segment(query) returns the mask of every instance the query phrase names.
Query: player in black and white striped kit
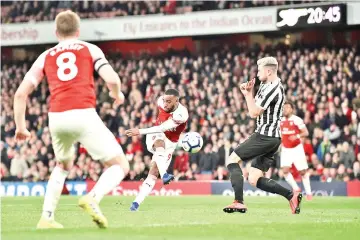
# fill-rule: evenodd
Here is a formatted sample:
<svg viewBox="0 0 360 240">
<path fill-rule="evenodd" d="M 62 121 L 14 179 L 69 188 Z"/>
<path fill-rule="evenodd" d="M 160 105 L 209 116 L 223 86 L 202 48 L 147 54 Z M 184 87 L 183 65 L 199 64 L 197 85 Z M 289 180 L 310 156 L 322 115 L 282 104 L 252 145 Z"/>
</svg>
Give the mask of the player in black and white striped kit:
<svg viewBox="0 0 360 240">
<path fill-rule="evenodd" d="M 232 186 L 235 192 L 235 199 L 233 203 L 223 209 L 226 213 L 240 212 L 244 214 L 247 210 L 243 197 L 243 174 L 239 164 L 243 161 L 248 161 L 253 160 L 250 168 L 248 180 L 250 184 L 262 190 L 284 196 L 289 202 L 292 213 L 296 214 L 300 213 L 300 206 L 302 194 L 285 188 L 273 180 L 263 177 L 275 160 L 274 155 L 278 150 L 281 143 L 280 125 L 285 97 L 284 89 L 280 79 L 277 75 L 278 63 L 274 57 L 265 57 L 257 61 L 258 69 L 257 77 L 261 82 L 260 87 L 255 97 L 253 95 L 253 89 L 255 82 L 255 78 L 249 82 L 241 84 L 240 88 L 246 99 L 250 117 L 256 118 L 257 126 L 255 132 L 245 141 L 239 145 L 229 157 L 229 163 L 227 166 L 230 172 L 230 177 Z"/>
<path fill-rule="evenodd" d="M 284 89 L 279 78 L 276 82 L 266 83 L 261 83 L 260 87 L 255 97 L 255 102 L 258 102 L 260 107 L 264 109 L 263 113 L 256 118 L 257 128 L 255 132 L 263 135 L 271 137 L 280 138 L 280 133 L 279 127 L 282 114 L 282 110 L 285 99 Z"/>
</svg>

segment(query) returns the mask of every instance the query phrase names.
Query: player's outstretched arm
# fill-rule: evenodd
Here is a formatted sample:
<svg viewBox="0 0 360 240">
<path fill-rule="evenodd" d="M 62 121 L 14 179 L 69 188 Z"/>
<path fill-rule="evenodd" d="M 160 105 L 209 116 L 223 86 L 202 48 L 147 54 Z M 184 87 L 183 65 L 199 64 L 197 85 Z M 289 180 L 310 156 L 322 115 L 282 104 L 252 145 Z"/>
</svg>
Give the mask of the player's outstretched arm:
<svg viewBox="0 0 360 240">
<path fill-rule="evenodd" d="M 125 133 L 127 136 L 131 136 L 144 135 L 154 133 L 161 133 L 177 127 L 182 123 L 176 123 L 172 120 L 174 119 L 168 119 L 168 120 L 162 123 L 161 125 L 157 126 L 149 127 L 151 128 L 137 129 L 137 128 L 126 130 Z"/>
<path fill-rule="evenodd" d="M 187 110 L 186 112 L 178 113 L 174 113 L 171 118 L 170 118 L 158 126 L 154 126 L 149 128 L 139 129 L 135 129 L 137 128 L 126 130 L 125 133 L 128 136 L 144 135 L 154 133 L 160 133 L 168 131 L 177 127 L 182 124 L 186 122 L 188 118 L 188 115 Z"/>
</svg>

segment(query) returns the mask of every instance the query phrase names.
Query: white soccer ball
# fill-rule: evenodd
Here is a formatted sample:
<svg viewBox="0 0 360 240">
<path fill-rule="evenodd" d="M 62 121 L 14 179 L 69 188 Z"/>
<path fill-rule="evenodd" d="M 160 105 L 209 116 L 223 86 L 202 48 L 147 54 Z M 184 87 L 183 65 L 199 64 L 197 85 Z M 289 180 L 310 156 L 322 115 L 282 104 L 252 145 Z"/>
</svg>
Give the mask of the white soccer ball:
<svg viewBox="0 0 360 240">
<path fill-rule="evenodd" d="M 181 141 L 181 144 L 183 148 L 186 152 L 195 153 L 199 152 L 201 149 L 203 145 L 203 140 L 200 134 L 196 132 L 189 132 L 185 134 Z"/>
</svg>

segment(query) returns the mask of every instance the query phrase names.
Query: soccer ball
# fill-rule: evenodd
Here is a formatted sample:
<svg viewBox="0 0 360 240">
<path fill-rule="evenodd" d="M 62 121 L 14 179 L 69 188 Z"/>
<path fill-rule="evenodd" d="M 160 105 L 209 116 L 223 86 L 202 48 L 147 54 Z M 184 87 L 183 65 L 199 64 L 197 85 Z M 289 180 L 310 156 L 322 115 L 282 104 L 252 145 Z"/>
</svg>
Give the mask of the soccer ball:
<svg viewBox="0 0 360 240">
<path fill-rule="evenodd" d="M 188 152 L 192 153 L 196 153 L 200 151 L 203 145 L 203 140 L 199 133 L 195 132 L 189 132 L 187 133 L 186 133 L 181 141 L 182 146 L 185 151 Z"/>
</svg>

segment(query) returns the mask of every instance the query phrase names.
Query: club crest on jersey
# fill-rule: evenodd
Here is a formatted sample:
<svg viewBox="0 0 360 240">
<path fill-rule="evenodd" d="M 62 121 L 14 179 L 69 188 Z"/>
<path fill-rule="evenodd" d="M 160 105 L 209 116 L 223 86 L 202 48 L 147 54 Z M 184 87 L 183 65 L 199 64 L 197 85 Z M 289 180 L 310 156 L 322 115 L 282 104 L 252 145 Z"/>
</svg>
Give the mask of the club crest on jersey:
<svg viewBox="0 0 360 240">
<path fill-rule="evenodd" d="M 176 130 L 176 128 L 173 128 L 168 131 L 175 132 Z"/>
</svg>

